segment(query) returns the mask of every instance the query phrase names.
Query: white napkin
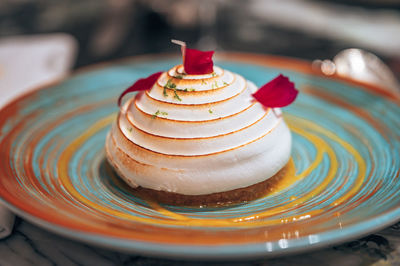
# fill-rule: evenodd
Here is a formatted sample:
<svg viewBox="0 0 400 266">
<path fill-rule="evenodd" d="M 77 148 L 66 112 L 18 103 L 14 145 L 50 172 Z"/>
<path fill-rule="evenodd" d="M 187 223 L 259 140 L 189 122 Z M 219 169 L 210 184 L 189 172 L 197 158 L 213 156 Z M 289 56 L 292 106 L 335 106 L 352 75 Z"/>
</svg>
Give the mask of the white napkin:
<svg viewBox="0 0 400 266">
<path fill-rule="evenodd" d="M 23 36 L 9 37 L 0 40 L 0 108 L 2 108 L 7 102 L 21 94 L 35 87 L 60 78 L 67 74 L 74 64 L 77 50 L 77 43 L 72 36 L 60 33 L 54 34 Z M 15 218 L 14 214 L 0 204 L 0 239 L 4 238 L 11 234 Z M 7 178 L 1 176 L 0 178 Z"/>
</svg>

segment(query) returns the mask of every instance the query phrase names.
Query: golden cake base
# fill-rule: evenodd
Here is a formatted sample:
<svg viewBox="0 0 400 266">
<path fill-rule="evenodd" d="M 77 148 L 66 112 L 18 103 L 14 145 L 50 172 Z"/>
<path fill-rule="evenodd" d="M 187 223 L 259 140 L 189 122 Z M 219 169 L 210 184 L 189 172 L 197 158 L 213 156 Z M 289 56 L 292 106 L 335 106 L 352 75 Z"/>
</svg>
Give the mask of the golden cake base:
<svg viewBox="0 0 400 266">
<path fill-rule="evenodd" d="M 232 190 L 224 192 L 215 193 L 203 195 L 187 195 L 170 192 L 160 191 L 155 190 L 142 187 L 132 188 L 131 189 L 134 194 L 142 198 L 156 202 L 165 204 L 181 206 L 192 206 L 201 207 L 210 206 L 208 207 L 217 206 L 222 206 L 243 203 L 263 197 L 273 192 L 281 179 L 283 178 L 288 170 L 288 164 L 277 173 L 277 174 L 266 180 L 247 187 Z"/>
</svg>

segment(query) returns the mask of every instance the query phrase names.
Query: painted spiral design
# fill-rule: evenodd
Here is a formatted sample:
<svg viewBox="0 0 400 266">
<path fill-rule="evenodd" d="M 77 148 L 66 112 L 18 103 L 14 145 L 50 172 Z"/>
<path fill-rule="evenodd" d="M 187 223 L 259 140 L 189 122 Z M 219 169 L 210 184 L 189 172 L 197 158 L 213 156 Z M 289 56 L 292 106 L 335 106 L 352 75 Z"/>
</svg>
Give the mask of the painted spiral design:
<svg viewBox="0 0 400 266">
<path fill-rule="evenodd" d="M 0 111 L 0 195 L 2 202 L 27 219 L 53 230 L 87 241 L 133 251 L 152 250 L 157 253 L 171 254 L 224 255 L 247 255 L 299 250 L 311 245 L 325 245 L 367 232 L 400 218 L 399 145 L 400 127 L 400 110 L 398 101 L 385 95 L 378 90 L 335 79 L 327 79 L 312 73 L 308 64 L 284 59 L 242 57 L 231 54 L 230 59 L 219 63 L 224 68 L 240 74 L 259 85 L 281 72 L 290 77 L 302 91 L 296 103 L 285 109 L 284 116 L 292 132 L 293 140 L 292 157 L 287 174 L 267 196 L 246 204 L 217 208 L 192 208 L 161 205 L 135 194 L 115 175 L 105 159 L 104 142 L 117 110 L 115 100 L 121 89 L 137 78 L 171 65 L 171 60 L 150 60 L 138 63 L 126 63 L 79 73 L 63 82 L 31 93 L 15 101 Z"/>
</svg>

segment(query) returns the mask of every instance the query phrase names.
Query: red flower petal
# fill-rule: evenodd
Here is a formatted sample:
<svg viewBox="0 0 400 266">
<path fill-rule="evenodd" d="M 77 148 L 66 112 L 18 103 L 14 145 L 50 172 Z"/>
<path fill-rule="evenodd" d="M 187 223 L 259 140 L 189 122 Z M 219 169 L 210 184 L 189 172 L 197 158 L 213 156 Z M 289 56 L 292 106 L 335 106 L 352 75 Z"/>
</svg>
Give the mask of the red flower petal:
<svg viewBox="0 0 400 266">
<path fill-rule="evenodd" d="M 152 88 L 152 87 L 159 77 L 163 72 L 158 72 L 151 75 L 146 78 L 143 78 L 138 80 L 132 85 L 123 92 L 122 93 L 119 97 L 118 100 L 118 107 L 119 105 L 120 107 L 123 96 L 131 92 L 138 91 L 148 90 Z"/>
<path fill-rule="evenodd" d="M 213 64 L 212 57 L 214 53 L 214 51 L 201 51 L 199 50 L 186 48 L 186 50 L 184 54 L 184 69 L 187 74 L 201 75 L 202 74 L 209 74 L 213 72 Z"/>
<path fill-rule="evenodd" d="M 288 78 L 280 74 L 279 76 L 264 85 L 257 90 L 252 96 L 259 102 L 266 107 L 272 107 L 270 108 L 279 107 L 283 107 L 288 105 L 292 103 L 296 99 L 298 92 L 295 87 L 293 82 L 290 82 Z"/>
</svg>

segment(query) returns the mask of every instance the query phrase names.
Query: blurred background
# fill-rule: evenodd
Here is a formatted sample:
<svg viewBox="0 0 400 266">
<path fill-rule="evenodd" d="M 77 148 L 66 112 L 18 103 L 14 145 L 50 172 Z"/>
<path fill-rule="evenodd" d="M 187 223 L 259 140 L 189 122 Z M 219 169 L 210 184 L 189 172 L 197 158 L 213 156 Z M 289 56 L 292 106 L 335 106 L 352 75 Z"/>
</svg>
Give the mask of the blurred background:
<svg viewBox="0 0 400 266">
<path fill-rule="evenodd" d="M 318 59 L 331 59 L 341 51 L 348 48 L 362 48 L 375 54 L 384 61 L 399 80 L 400 76 L 400 0 L 187 0 L 0 0 L 0 108 L 14 97 L 28 89 L 62 77 L 73 69 L 99 62 L 132 56 L 153 53 L 172 53 L 179 54 L 179 48 L 171 43 L 170 39 L 179 39 L 187 42 L 190 47 L 205 50 L 249 52 L 294 57 L 312 61 Z M 0 211 L 0 219 L 9 234 L 12 230 L 14 217 L 3 210 L 3 218 Z M 390 74 L 373 79 L 379 86 L 385 81 L 392 80 Z M 366 69 L 365 64 L 355 61 L 361 72 Z M 368 72 L 360 76 L 363 81 L 372 75 Z M 399 93 L 397 82 L 391 82 L 395 90 Z M 378 63 L 378 70 L 383 69 Z M 327 71 L 332 72 L 328 65 Z"/>
<path fill-rule="evenodd" d="M 76 38 L 79 48 L 74 68 L 102 61 L 140 54 L 168 52 L 178 52 L 177 47 L 169 42 L 171 38 L 184 40 L 192 47 L 217 50 L 253 52 L 303 58 L 308 60 L 333 58 L 338 52 L 346 48 L 356 47 L 365 49 L 374 53 L 381 57 L 399 77 L 400 69 L 400 0 L 252 0 L 246 1 L 232 0 L 59 0 L 0 0 L 0 39 L 12 36 L 62 32 L 70 34 Z"/>
</svg>

